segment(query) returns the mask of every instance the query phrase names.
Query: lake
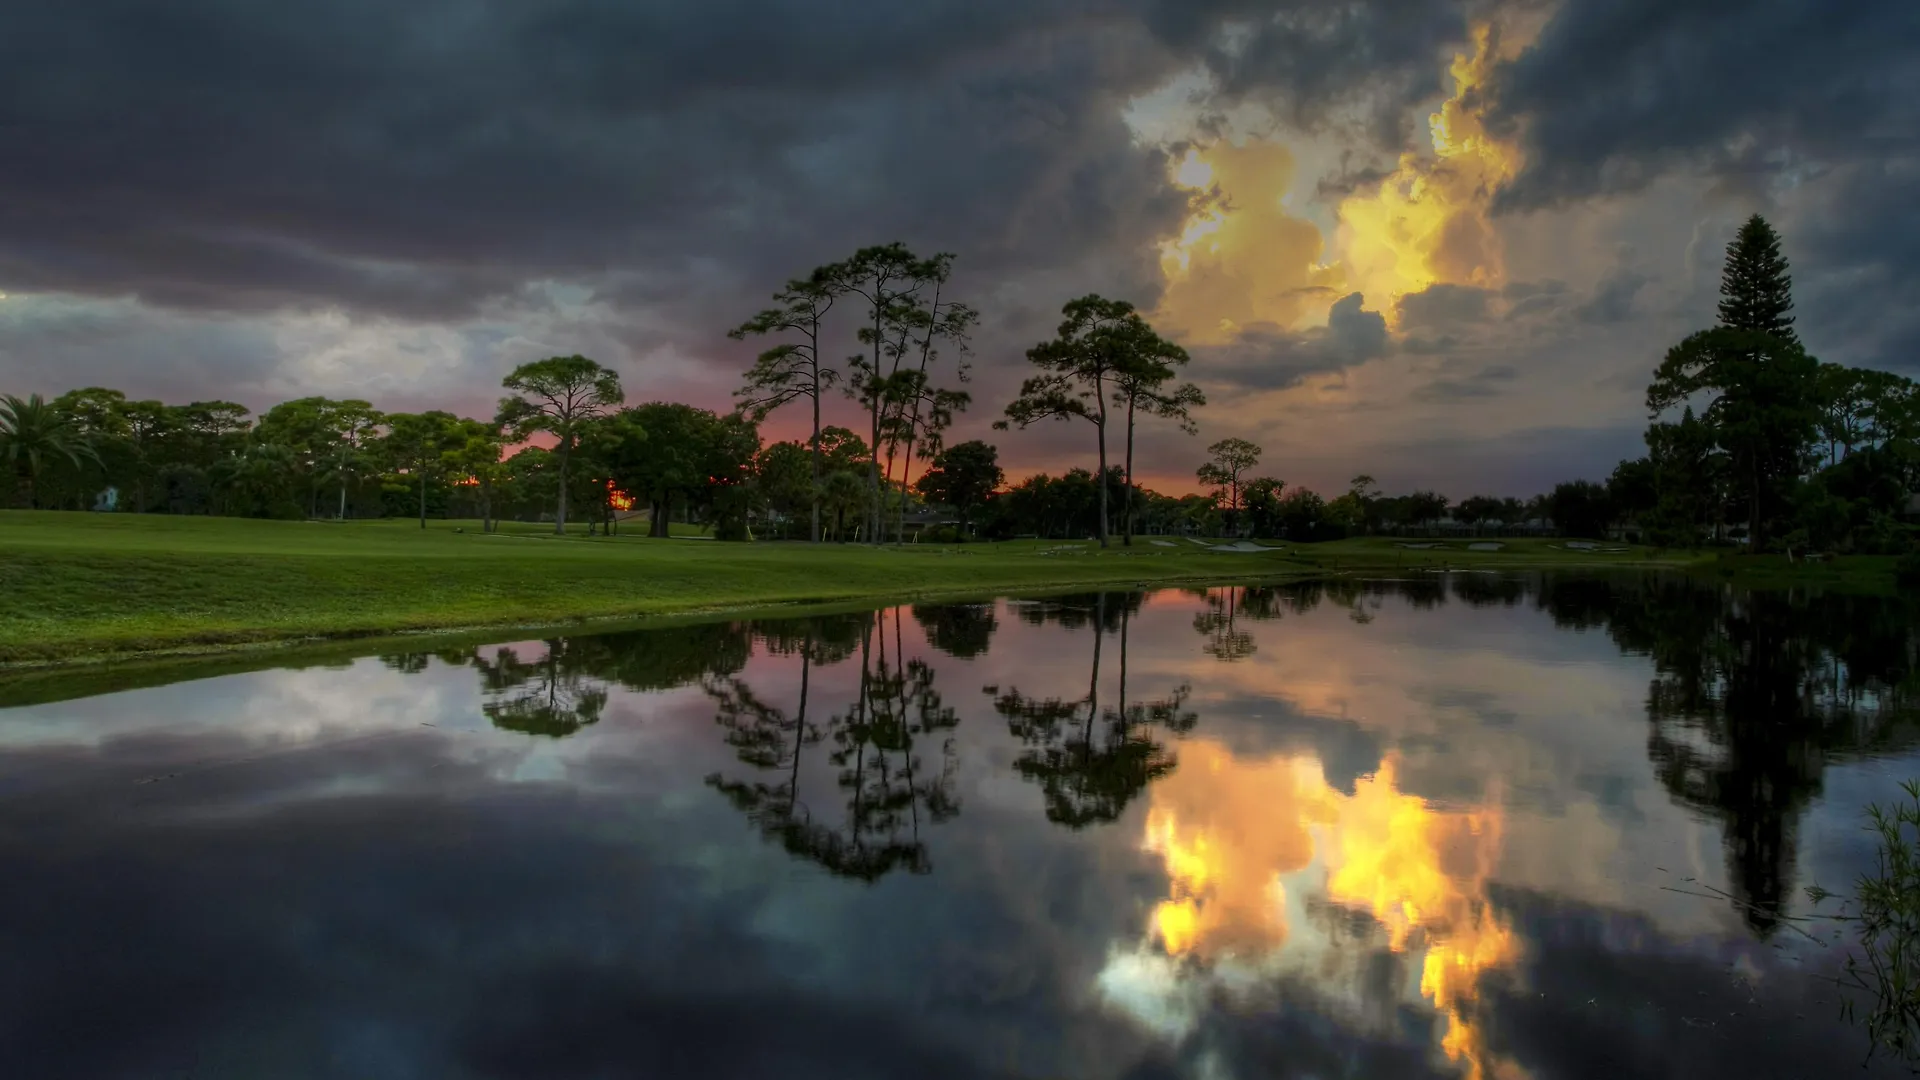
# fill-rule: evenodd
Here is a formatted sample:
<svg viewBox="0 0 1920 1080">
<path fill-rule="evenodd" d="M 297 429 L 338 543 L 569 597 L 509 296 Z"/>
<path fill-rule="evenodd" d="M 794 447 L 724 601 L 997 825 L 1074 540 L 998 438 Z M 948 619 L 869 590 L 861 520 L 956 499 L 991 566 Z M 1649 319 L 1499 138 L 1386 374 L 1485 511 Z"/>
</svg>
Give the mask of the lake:
<svg viewBox="0 0 1920 1080">
<path fill-rule="evenodd" d="M 1920 774 L 1915 608 L 1888 598 L 1744 592 L 1660 576 L 1518 578 L 1458 573 L 1281 587 L 1111 593 L 575 636 L 260 670 L 0 710 L 0 1074 L 11 1077 L 540 1078 L 630 1077 L 963 1078 L 1730 1078 L 1905 1075 L 1842 1016 L 1838 976 L 1852 933 L 1806 886 L 1849 892 L 1877 855 L 1862 812 Z"/>
</svg>

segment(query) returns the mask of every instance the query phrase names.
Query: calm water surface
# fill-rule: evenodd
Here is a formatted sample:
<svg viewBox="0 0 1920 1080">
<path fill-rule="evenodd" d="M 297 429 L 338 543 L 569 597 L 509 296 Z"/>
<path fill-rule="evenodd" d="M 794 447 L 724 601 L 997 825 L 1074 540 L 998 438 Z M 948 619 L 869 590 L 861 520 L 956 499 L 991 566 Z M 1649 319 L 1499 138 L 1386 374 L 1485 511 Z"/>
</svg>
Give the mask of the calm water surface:
<svg viewBox="0 0 1920 1080">
<path fill-rule="evenodd" d="M 533 641 L 256 672 L 0 710 L 0 1076 L 374 1078 L 795 1077 L 799 1078 L 1796 1077 L 1900 1074 L 1841 1019 L 1833 976 L 1850 941 L 1803 893 L 1811 882 L 1846 891 L 1875 856 L 1860 813 L 1919 771 L 1913 610 L 1883 600 L 1736 594 L 1660 578 L 1521 580 L 1461 574 L 1325 587 L 1122 593 Z"/>
</svg>

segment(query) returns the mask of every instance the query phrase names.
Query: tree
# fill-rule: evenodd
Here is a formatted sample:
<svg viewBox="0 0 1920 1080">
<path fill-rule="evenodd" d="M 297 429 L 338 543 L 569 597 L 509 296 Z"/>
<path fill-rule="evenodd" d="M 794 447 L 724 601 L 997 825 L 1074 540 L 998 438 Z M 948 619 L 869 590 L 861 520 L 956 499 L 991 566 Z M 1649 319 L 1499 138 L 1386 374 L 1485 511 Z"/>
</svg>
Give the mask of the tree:
<svg viewBox="0 0 1920 1080">
<path fill-rule="evenodd" d="M 555 524 L 556 535 L 565 535 L 568 463 L 582 424 L 621 404 L 624 398 L 617 373 L 581 355 L 557 356 L 520 365 L 501 384 L 519 396 L 502 399 L 497 420 L 519 440 L 540 432 L 551 434 L 557 441 L 553 451 L 558 473 L 558 489 Z"/>
<path fill-rule="evenodd" d="M 754 487 L 757 504 L 767 512 L 788 520 L 797 520 L 811 509 L 817 514 L 820 503 L 820 485 L 813 477 L 819 465 L 809 445 L 796 441 L 768 443 L 759 453 L 754 464 Z M 780 533 L 784 539 L 788 534 L 784 527 Z"/>
<path fill-rule="evenodd" d="M 1258 463 L 1262 451 L 1260 447 L 1245 439 L 1229 438 L 1217 442 L 1206 448 L 1211 460 L 1198 469 L 1196 475 L 1200 481 L 1223 492 L 1233 527 L 1237 527 L 1237 516 L 1241 506 L 1241 475 Z"/>
<path fill-rule="evenodd" d="M 37 393 L 25 399 L 12 395 L 0 396 L 0 455 L 12 466 L 21 485 L 22 500 L 27 509 L 35 506 L 35 482 L 44 466 L 54 459 L 65 460 L 77 468 L 87 461 L 98 461 L 98 454 L 82 435 L 74 417 L 55 408 Z"/>
<path fill-rule="evenodd" d="M 810 451 L 812 480 L 810 542 L 821 542 L 821 511 L 819 492 L 822 478 L 821 425 L 821 392 L 840 378 L 840 373 L 824 361 L 820 349 L 821 323 L 845 287 L 831 267 L 821 267 L 805 279 L 795 279 L 773 297 L 777 306 L 764 310 L 727 334 L 735 340 L 778 333 L 798 335 L 798 341 L 784 342 L 761 354 L 746 374 L 744 387 L 736 394 L 741 407 L 757 424 L 786 403 L 803 398 L 811 402 L 812 416 Z"/>
<path fill-rule="evenodd" d="M 306 397 L 277 404 L 264 413 L 255 429 L 255 437 L 287 447 L 295 455 L 297 471 L 307 479 L 309 494 L 308 515 L 317 517 L 320 482 L 331 475 L 340 479 L 340 517 L 344 518 L 346 495 L 352 462 L 372 428 L 380 422 L 380 415 L 364 400 L 335 400 L 322 397 Z"/>
<path fill-rule="evenodd" d="M 1750 549 L 1763 550 L 1769 523 L 1784 502 L 1786 482 L 1800 475 L 1821 419 L 1818 362 L 1804 352 L 1794 332 L 1787 261 L 1781 256 L 1778 235 L 1757 214 L 1744 225 L 1728 249 L 1721 288 L 1720 325 L 1695 333 L 1668 351 L 1647 390 L 1647 406 L 1652 417 L 1703 394 L 1711 397 L 1700 418 L 1709 426 L 1745 492 Z"/>
<path fill-rule="evenodd" d="M 1190 382 L 1168 387 L 1180 368 L 1189 362 L 1189 354 L 1179 346 L 1159 336 L 1137 313 L 1125 327 L 1130 337 L 1128 359 L 1115 373 L 1113 403 L 1125 409 L 1125 503 L 1123 507 L 1123 546 L 1131 546 L 1134 530 L 1134 439 L 1137 413 L 1177 421 L 1181 430 L 1190 435 L 1198 433 L 1190 410 L 1207 402 L 1200 388 Z"/>
<path fill-rule="evenodd" d="M 1282 498 L 1285 486 L 1282 480 L 1270 477 L 1260 477 L 1247 482 L 1243 492 L 1243 499 L 1250 528 L 1255 536 L 1272 538 L 1279 536 L 1282 530 Z"/>
<path fill-rule="evenodd" d="M 1620 461 L 1605 484 L 1608 504 L 1614 519 L 1639 523 L 1658 510 L 1658 470 L 1649 457 Z"/>
<path fill-rule="evenodd" d="M 447 431 L 441 454 L 441 467 L 446 473 L 465 476 L 478 490 L 481 497 L 483 532 L 493 532 L 495 527 L 493 512 L 495 491 L 508 475 L 502 456 L 504 451 L 503 434 L 498 424 L 463 418 Z"/>
<path fill-rule="evenodd" d="M 868 315 L 857 336 L 865 351 L 848 360 L 847 394 L 867 408 L 873 457 L 868 464 L 870 542 L 881 542 L 881 479 L 878 452 L 886 427 L 887 410 L 896 395 L 892 378 L 909 350 L 918 312 L 911 299 L 926 285 L 930 265 L 897 242 L 860 249 L 852 258 L 830 269 L 836 287 L 861 297 L 868 305 Z"/>
<path fill-rule="evenodd" d="M 954 346 L 959 355 L 956 377 L 964 383 L 968 378 L 969 335 L 978 318 L 978 312 L 966 304 L 941 300 L 951 272 L 954 255 L 942 252 L 925 261 L 917 273 L 925 285 L 931 286 L 931 295 L 922 307 L 917 296 L 907 298 L 918 340 L 918 365 L 892 375 L 898 437 L 905 445 L 900 484 L 906 486 L 917 447 L 930 455 L 939 453 L 943 434 L 958 412 L 964 411 L 972 401 L 968 392 L 934 386 L 929 373 L 943 340 Z M 905 497 L 900 502 L 895 540 L 904 540 Z M 891 482 L 893 453 L 890 446 L 887 479 Z"/>
<path fill-rule="evenodd" d="M 1475 526 L 1492 521 L 1505 520 L 1502 515 L 1503 505 L 1500 499 L 1482 495 L 1475 495 L 1462 500 L 1454 509 L 1454 518 L 1465 524 Z"/>
<path fill-rule="evenodd" d="M 1133 354 L 1140 341 L 1132 326 L 1133 305 L 1090 294 L 1065 304 L 1057 338 L 1028 349 L 1027 357 L 1042 373 L 1023 382 L 1017 398 L 1005 408 L 1005 419 L 994 422 L 997 429 L 1005 430 L 1010 422 L 1024 428 L 1042 419 L 1069 420 L 1076 417 L 1089 421 L 1096 430 L 1099 476 L 1107 473 L 1106 432 L 1109 390 L 1118 372 L 1134 363 Z M 1105 485 L 1100 485 L 1097 538 L 1101 547 L 1109 546 L 1109 514 Z"/>
<path fill-rule="evenodd" d="M 1445 515 L 1450 501 L 1443 495 L 1429 490 L 1420 490 L 1406 496 L 1403 503 L 1408 524 L 1418 525 L 1436 522 Z"/>
<path fill-rule="evenodd" d="M 349 485 L 357 471 L 364 470 L 368 446 L 379 433 L 378 429 L 386 422 L 385 416 L 364 400 L 350 399 L 331 403 L 328 419 L 336 436 L 333 456 L 328 468 L 339 484 L 338 519 L 345 520 L 347 513 L 347 496 Z M 487 425 L 498 435 L 498 424 Z"/>
<path fill-rule="evenodd" d="M 1296 487 L 1286 493 L 1279 501 L 1278 511 L 1283 533 L 1289 539 L 1296 541 L 1310 541 L 1321 537 L 1323 525 L 1327 523 L 1326 502 L 1316 493 L 1308 489 Z"/>
<path fill-rule="evenodd" d="M 449 412 L 436 410 L 417 414 L 393 414 L 387 418 L 389 430 L 383 443 L 390 460 L 417 482 L 420 528 L 425 529 L 427 517 L 427 488 L 430 479 L 441 475 L 446 467 L 445 454 L 465 445 L 467 436 L 460 419 Z"/>
<path fill-rule="evenodd" d="M 1613 516 L 1606 486 L 1590 481 L 1581 480 L 1557 484 L 1548 497 L 1549 515 L 1563 536 L 1604 539 Z"/>
<path fill-rule="evenodd" d="M 934 459 L 933 467 L 920 478 L 916 486 L 922 495 L 954 508 L 959 515 L 962 530 L 967 529 L 972 511 L 987 500 L 1004 480 L 1004 473 L 997 463 L 997 448 L 983 441 L 975 440 L 947 448 Z"/>
<path fill-rule="evenodd" d="M 1701 524 L 1718 518 L 1724 458 L 1716 449 L 1714 433 L 1688 407 L 1676 423 L 1651 423 L 1645 436 L 1656 489 L 1655 507 L 1647 522 L 1653 543 L 1696 547 L 1701 539 Z"/>
</svg>

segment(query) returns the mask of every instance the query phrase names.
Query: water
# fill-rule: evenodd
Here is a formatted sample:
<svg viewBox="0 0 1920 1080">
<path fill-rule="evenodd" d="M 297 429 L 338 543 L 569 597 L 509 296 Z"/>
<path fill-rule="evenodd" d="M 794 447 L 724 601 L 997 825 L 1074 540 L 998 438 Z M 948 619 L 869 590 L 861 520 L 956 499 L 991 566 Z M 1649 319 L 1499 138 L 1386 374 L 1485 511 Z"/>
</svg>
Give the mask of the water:
<svg viewBox="0 0 1920 1080">
<path fill-rule="evenodd" d="M 1323 587 L 1108 594 L 523 642 L 245 673 L 48 702 L 0 709 L 0 1075 L 27 1077 L 1087 1077 L 1808 1077 L 1859 1073 L 1867 1039 L 1839 1017 L 1838 966 L 1850 940 L 1802 891 L 1815 882 L 1845 893 L 1875 857 L 1860 811 L 1916 774 L 1915 617 L 1893 600 L 1738 594 L 1657 578 L 1531 580 L 1461 574 Z M 1863 1075 L 1902 1074 L 1882 1056 Z"/>
</svg>

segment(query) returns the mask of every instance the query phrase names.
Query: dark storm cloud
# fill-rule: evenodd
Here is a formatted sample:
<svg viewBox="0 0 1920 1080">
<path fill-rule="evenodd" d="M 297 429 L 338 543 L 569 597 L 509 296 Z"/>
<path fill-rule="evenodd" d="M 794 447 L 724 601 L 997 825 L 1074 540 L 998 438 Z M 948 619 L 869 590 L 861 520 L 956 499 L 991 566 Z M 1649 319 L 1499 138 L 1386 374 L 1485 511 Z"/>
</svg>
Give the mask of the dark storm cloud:
<svg viewBox="0 0 1920 1080">
<path fill-rule="evenodd" d="M 1254 0 L 1192 3 L 1188 0 L 1166 0 L 1151 23 L 1177 39 L 1196 36 L 1186 31 L 1223 16 L 1241 27 L 1231 44 L 1215 42 L 1207 50 L 1207 62 L 1226 100 L 1260 100 L 1295 128 L 1314 130 L 1325 124 L 1329 104 L 1360 104 L 1365 112 L 1365 130 L 1376 146 L 1396 152 L 1405 146 L 1410 134 L 1408 108 L 1441 92 L 1444 68 L 1434 61 L 1441 51 L 1467 41 L 1473 10 L 1491 5 L 1459 3 L 1455 0 L 1373 0 L 1357 4 L 1336 0 L 1308 0 L 1282 5 Z"/>
<path fill-rule="evenodd" d="M 1152 241 L 1176 227 L 1186 201 L 1168 187 L 1160 153 L 1133 145 L 1119 107 L 1197 62 L 1213 67 L 1233 94 L 1281 91 L 1300 110 L 1319 110 L 1377 87 L 1385 66 L 1394 85 L 1432 84 L 1434 49 L 1461 39 L 1464 15 L 1448 0 L 1272 5 L 1251 0 L 1137 0 L 1117 7 L 1067 0 L 811 5 L 781 0 L 650 6 L 585 0 L 502 6 L 455 0 L 396 5 L 357 0 L 300 9 L 209 0 L 155 6 L 122 0 L 76 6 L 42 1 L 11 5 L 0 29 L 0 283 L 14 290 L 138 295 L 160 304 L 237 311 L 324 304 L 424 318 L 459 316 L 534 279 L 595 280 L 622 268 L 647 271 L 655 295 L 688 278 L 766 286 L 862 243 L 896 238 L 959 251 L 983 274 L 1074 263 L 1105 251 L 1151 281 Z M 1235 19 L 1249 28 L 1240 48 L 1222 50 L 1220 28 Z"/>
<path fill-rule="evenodd" d="M 336 4 L 326 11 L 195 0 L 180 4 L 15 5 L 0 27 L 0 272 L 10 289 L 139 294 L 160 303 L 244 310 L 307 302 L 425 317 L 458 315 L 531 279 L 590 278 L 623 265 L 683 278 L 712 258 L 748 280 L 771 279 L 911 225 L 929 246 L 969 239 L 970 253 L 1086 252 L 1108 234 L 1169 226 L 1182 212 L 1154 155 L 1130 147 L 1115 97 L 1164 77 L 1169 60 L 1139 33 L 1087 23 L 1066 3 L 811 6 L 774 2 L 652 6 L 570 1 L 505 7 L 439 0 L 424 5 Z"/>
<path fill-rule="evenodd" d="M 1532 47 L 1497 74 L 1490 87 L 1497 120 L 1523 126 L 1526 166 L 1495 202 L 1498 209 L 1529 209 L 1584 196 L 1634 190 L 1676 165 L 1708 165 L 1736 171 L 1782 153 L 1775 166 L 1789 166 L 1785 151 L 1827 160 L 1854 160 L 1916 151 L 1912 122 L 1920 92 L 1920 9 L 1905 0 L 1861 0 L 1838 10 L 1826 0 L 1567 0 Z"/>
<path fill-rule="evenodd" d="M 1232 345 L 1196 350 L 1195 368 L 1200 381 L 1244 388 L 1279 389 L 1294 385 L 1309 375 L 1340 370 L 1388 355 L 1389 341 L 1384 317 L 1378 312 L 1363 309 L 1363 294 L 1352 293 L 1335 302 L 1329 312 L 1327 326 L 1298 333 L 1281 331 L 1269 326 L 1246 329 Z"/>
</svg>

